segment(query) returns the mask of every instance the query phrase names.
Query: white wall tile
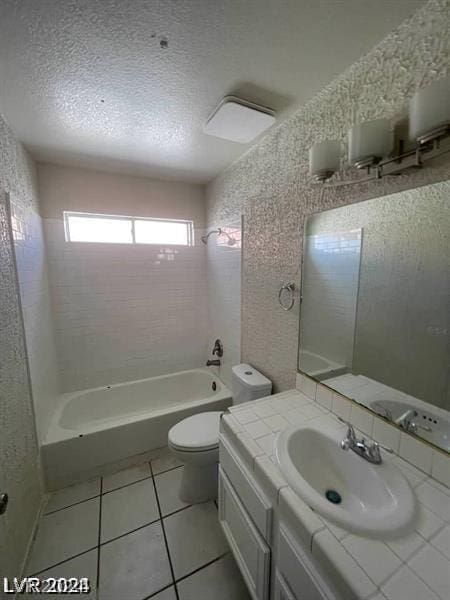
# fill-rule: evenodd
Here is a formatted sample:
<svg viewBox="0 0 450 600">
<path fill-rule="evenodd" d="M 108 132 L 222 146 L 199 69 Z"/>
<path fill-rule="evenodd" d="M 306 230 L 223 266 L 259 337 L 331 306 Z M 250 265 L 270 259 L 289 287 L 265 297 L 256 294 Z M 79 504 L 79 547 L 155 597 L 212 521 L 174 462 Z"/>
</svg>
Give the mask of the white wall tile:
<svg viewBox="0 0 450 600">
<path fill-rule="evenodd" d="M 176 246 L 67 243 L 64 239 L 63 223 L 61 219 L 44 219 L 48 247 L 53 308 L 62 391 L 69 391 L 153 376 L 203 366 L 205 361 L 207 324 L 206 249 L 200 241 L 193 247 Z"/>
<path fill-rule="evenodd" d="M 329 410 L 331 410 L 332 406 L 333 392 L 328 388 L 319 384 L 318 383 L 316 393 L 316 400 L 320 405 Z"/>
<path fill-rule="evenodd" d="M 387 423 L 380 418 L 374 417 L 373 425 L 372 436 L 376 441 L 385 446 L 392 449 L 396 453 L 398 453 L 400 444 L 400 439 L 401 433 L 398 428 Z"/>
<path fill-rule="evenodd" d="M 431 475 L 432 459 L 433 451 L 431 447 L 414 438 L 410 435 L 406 433 L 401 433 L 399 455 L 409 462 L 413 464 L 426 473 Z"/>
<path fill-rule="evenodd" d="M 344 420 L 349 422 L 350 416 L 352 406 L 352 402 L 348 400 L 339 394 L 333 393 L 332 407 L 332 411 Z"/>
<path fill-rule="evenodd" d="M 432 477 L 440 482 L 450 488 L 450 456 L 438 451 L 433 451 L 432 464 Z"/>
<path fill-rule="evenodd" d="M 360 407 L 355 404 L 353 404 L 351 409 L 350 420 L 353 425 L 358 429 L 367 435 L 371 435 L 372 433 L 373 420 L 374 418 L 372 414 Z"/>
<path fill-rule="evenodd" d="M 302 374 L 300 384 L 300 391 L 313 400 L 315 400 L 317 383 L 314 380 Z"/>
<path fill-rule="evenodd" d="M 29 367 L 38 438 L 41 444 L 44 439 L 58 401 L 59 392 L 57 363 L 48 276 L 46 250 L 41 217 L 32 206 L 25 206 L 18 197 L 11 195 L 11 212 L 16 260 Z"/>
</svg>

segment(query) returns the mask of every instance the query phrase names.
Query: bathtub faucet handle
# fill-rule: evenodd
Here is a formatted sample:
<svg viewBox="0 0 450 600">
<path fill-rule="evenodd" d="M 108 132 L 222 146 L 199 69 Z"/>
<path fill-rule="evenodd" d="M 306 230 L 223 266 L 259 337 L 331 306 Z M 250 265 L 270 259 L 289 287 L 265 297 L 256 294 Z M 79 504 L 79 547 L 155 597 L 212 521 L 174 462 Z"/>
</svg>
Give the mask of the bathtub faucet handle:
<svg viewBox="0 0 450 600">
<path fill-rule="evenodd" d="M 212 355 L 217 355 L 218 357 L 222 357 L 223 355 L 223 345 L 220 339 L 216 339 L 214 345 L 212 352 Z"/>
</svg>

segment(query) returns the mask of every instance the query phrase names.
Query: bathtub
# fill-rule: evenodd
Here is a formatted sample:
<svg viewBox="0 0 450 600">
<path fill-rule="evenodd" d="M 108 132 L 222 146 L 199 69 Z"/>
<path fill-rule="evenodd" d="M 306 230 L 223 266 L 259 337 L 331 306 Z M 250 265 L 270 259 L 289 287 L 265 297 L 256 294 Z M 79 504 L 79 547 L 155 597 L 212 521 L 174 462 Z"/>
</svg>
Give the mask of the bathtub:
<svg viewBox="0 0 450 600">
<path fill-rule="evenodd" d="M 302 349 L 299 354 L 299 369 L 303 372 L 312 377 L 319 379 L 325 379 L 328 377 L 336 376 L 346 372 L 346 367 L 310 351 Z"/>
<path fill-rule="evenodd" d="M 80 481 L 101 472 L 110 465 L 167 445 L 167 433 L 171 427 L 182 419 L 195 413 L 213 410 L 225 410 L 232 402 L 231 392 L 209 369 L 200 368 L 156 377 L 64 394 L 61 397 L 41 451 L 43 465 L 48 487 L 54 489 Z"/>
</svg>

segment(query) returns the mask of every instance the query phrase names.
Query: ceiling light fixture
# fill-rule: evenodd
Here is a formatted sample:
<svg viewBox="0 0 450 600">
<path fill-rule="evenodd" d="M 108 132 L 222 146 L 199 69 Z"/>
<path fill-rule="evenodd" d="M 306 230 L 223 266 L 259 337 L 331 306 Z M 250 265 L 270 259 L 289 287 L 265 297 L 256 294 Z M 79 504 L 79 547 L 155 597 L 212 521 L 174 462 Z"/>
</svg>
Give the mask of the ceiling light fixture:
<svg viewBox="0 0 450 600">
<path fill-rule="evenodd" d="M 238 98 L 233 96 L 227 96 L 220 103 L 212 113 L 205 124 L 203 128 L 204 133 L 227 140 L 244 144 L 249 143 L 274 124 L 275 120 L 275 112 L 269 109 Z"/>
</svg>

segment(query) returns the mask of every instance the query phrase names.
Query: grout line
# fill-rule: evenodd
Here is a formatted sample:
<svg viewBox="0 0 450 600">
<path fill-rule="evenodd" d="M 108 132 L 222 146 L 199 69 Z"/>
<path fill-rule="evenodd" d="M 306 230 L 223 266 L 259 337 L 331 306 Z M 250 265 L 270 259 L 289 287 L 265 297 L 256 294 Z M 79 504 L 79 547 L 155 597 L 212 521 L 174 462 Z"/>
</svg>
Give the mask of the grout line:
<svg viewBox="0 0 450 600">
<path fill-rule="evenodd" d="M 225 556 L 229 554 L 229 551 L 223 553 L 215 558 L 204 564 L 194 570 L 183 576 L 177 579 L 175 583 L 178 583 L 184 580 L 200 571 L 205 568 L 213 564 L 221 559 Z"/>
<path fill-rule="evenodd" d="M 131 530 L 129 530 L 124 533 L 102 542 L 100 542 L 100 546 L 103 546 L 126 536 L 142 529 L 158 522 L 161 520 L 176 514 L 185 510 L 192 507 L 192 505 L 188 505 L 188 506 L 178 509 L 162 517 L 162 519 L 159 517 L 152 521 L 146 523 L 142 525 Z"/>
<path fill-rule="evenodd" d="M 131 530 L 127 531 L 124 533 L 102 542 L 100 542 L 100 547 L 104 546 L 110 543 L 120 539 L 138 531 L 144 528 L 154 524 L 160 521 L 159 517 L 154 520 L 146 523 L 142 525 Z"/>
<path fill-rule="evenodd" d="M 96 547 L 98 546 L 93 546 L 77 554 L 73 555 L 70 556 L 61 561 L 52 564 L 45 567 L 45 568 L 33 573 L 28 576 L 35 576 L 67 562 L 90 552 L 98 548 Z"/>
<path fill-rule="evenodd" d="M 153 474 L 153 477 L 156 477 L 163 474 L 183 467 L 183 465 L 177 465 L 179 466 L 172 467 L 164 470 L 157 473 Z"/>
<path fill-rule="evenodd" d="M 160 517 L 160 521 L 162 529 L 167 554 L 173 583 L 175 592 L 176 600 L 180 600 L 176 583 L 175 578 L 174 571 L 171 558 L 163 519 L 161 510 L 157 488 L 152 468 L 151 461 L 149 461 L 150 471 L 151 471 L 153 484 L 159 513 Z"/>
<path fill-rule="evenodd" d="M 48 512 L 43 514 L 43 517 L 45 517 L 61 511 L 78 505 L 86 502 L 93 499 L 98 498 L 100 497 L 100 493 L 95 495 L 84 499 L 54 510 Z"/>
<path fill-rule="evenodd" d="M 98 595 L 99 584 L 100 578 L 100 547 L 101 537 L 102 515 L 102 503 L 103 481 L 103 476 L 100 479 L 100 489 L 99 512 L 99 524 L 98 531 L 97 554 L 97 569 L 96 590 Z"/>
<path fill-rule="evenodd" d="M 116 491 L 133 485 L 137 483 L 151 479 L 151 475 L 142 478 L 117 487 L 106 491 L 101 493 L 104 495 L 110 494 Z"/>
<path fill-rule="evenodd" d="M 165 519 L 169 517 L 185 510 L 192 507 L 193 505 L 191 505 L 191 504 L 175 510 L 163 516 L 162 515 L 162 519 Z"/>
<path fill-rule="evenodd" d="M 174 587 L 174 583 L 171 583 L 169 584 L 148 596 L 142 599 L 145 600 L 149 600 L 153 598 L 160 593 L 164 591 L 173 587 Z"/>
</svg>

